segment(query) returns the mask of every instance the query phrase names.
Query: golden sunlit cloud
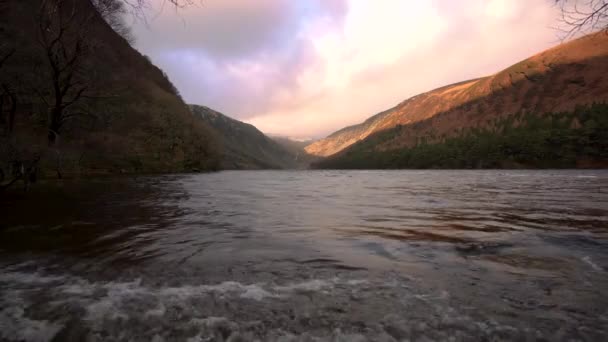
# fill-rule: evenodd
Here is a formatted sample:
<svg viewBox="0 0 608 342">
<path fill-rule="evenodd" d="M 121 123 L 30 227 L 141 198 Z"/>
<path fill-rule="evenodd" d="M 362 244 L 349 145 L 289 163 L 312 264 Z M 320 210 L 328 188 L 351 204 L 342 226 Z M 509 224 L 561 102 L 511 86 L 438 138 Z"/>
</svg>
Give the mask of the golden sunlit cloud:
<svg viewBox="0 0 608 342">
<path fill-rule="evenodd" d="M 141 50 L 166 70 L 188 102 L 207 105 L 238 119 L 254 124 L 264 132 L 297 137 L 320 137 L 344 126 L 357 123 L 378 112 L 389 108 L 411 96 L 450 83 L 490 74 L 557 43 L 555 29 L 556 10 L 551 0 L 467 0 L 456 2 L 449 0 L 423 1 L 383 0 L 376 1 L 336 0 L 302 2 L 271 0 L 261 2 L 245 1 L 242 6 L 236 6 L 237 1 L 216 1 L 184 16 L 186 20 L 183 25 L 171 26 L 169 34 L 183 36 L 178 41 L 164 42 L 151 34 L 169 27 L 176 18 L 170 14 L 161 14 L 162 19 L 151 23 L 149 28 L 137 27 Z M 249 25 L 252 20 L 259 23 L 273 22 L 273 25 Z M 240 40 L 247 41 L 246 48 L 240 47 Z"/>
</svg>

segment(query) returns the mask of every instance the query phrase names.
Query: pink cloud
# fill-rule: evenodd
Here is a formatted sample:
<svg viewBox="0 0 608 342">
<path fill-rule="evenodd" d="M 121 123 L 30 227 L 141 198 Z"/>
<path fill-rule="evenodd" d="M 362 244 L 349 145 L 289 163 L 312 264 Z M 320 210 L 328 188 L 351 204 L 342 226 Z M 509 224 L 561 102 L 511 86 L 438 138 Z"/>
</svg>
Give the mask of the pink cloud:
<svg viewBox="0 0 608 342">
<path fill-rule="evenodd" d="M 442 85 L 492 73 L 557 43 L 556 32 L 551 27 L 555 22 L 555 9 L 550 0 L 464 0 L 456 3 L 450 0 L 425 1 L 381 0 L 372 2 L 353 0 L 296 1 L 286 0 L 216 0 L 201 8 L 182 13 L 183 24 L 173 13 L 163 13 L 158 21 L 152 22 L 150 30 L 139 26 L 140 48 L 165 70 L 189 102 L 207 105 L 232 116 L 252 123 L 265 132 L 300 137 L 318 137 L 345 126 L 356 123 L 409 97 Z"/>
</svg>

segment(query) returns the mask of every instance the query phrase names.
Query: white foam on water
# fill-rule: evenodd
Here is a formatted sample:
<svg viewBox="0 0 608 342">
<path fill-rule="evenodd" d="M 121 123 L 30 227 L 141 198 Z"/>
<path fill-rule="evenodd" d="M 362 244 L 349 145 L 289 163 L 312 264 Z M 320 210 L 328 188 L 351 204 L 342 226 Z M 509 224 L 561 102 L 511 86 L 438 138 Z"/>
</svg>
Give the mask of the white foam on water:
<svg viewBox="0 0 608 342">
<path fill-rule="evenodd" d="M 118 320 L 128 320 L 131 309 L 127 306 L 131 299 L 147 301 L 151 298 L 158 303 L 155 307 L 144 311 L 144 317 L 154 317 L 161 318 L 167 313 L 167 306 L 184 305 L 192 299 L 214 293 L 233 298 L 260 301 L 269 298 L 283 298 L 299 292 L 316 292 L 331 289 L 337 284 L 344 284 L 348 286 L 357 286 L 366 282 L 365 280 L 343 280 L 335 278 L 328 281 L 319 279 L 279 286 L 271 286 L 263 283 L 245 284 L 233 281 L 229 281 L 213 285 L 190 285 L 175 287 L 164 287 L 156 288 L 143 286 L 140 280 L 129 282 L 111 282 L 99 284 L 82 281 L 59 287 L 68 297 L 65 302 L 79 301 L 85 307 L 86 311 L 85 319 L 94 330 L 102 329 L 106 322 Z M 217 318 L 211 317 L 203 320 L 193 320 L 198 326 L 203 325 L 210 329 L 215 325 L 225 322 L 225 318 Z M 105 296 L 98 298 L 91 298 L 91 294 L 99 289 L 105 290 Z"/>
<path fill-rule="evenodd" d="M 109 320 L 124 319 L 128 319 L 128 315 L 120 310 L 119 302 L 113 298 L 104 298 L 96 302 L 89 304 L 86 308 L 87 313 L 85 317 L 85 320 L 96 323 L 103 322 L 104 319 Z"/>
<path fill-rule="evenodd" d="M 75 283 L 77 284 L 69 284 L 60 286 L 60 291 L 68 295 L 73 295 L 88 296 L 92 295 L 95 289 L 91 286 L 87 284 L 79 283 Z"/>
<path fill-rule="evenodd" d="M 216 327 L 222 325 L 230 324 L 231 322 L 226 318 L 224 317 L 210 316 L 209 317 L 203 318 L 195 318 L 190 320 L 190 324 L 197 326 L 199 326 L 212 327 L 210 328 Z"/>
<path fill-rule="evenodd" d="M 260 287 L 256 285 L 249 285 L 245 291 L 239 296 L 242 298 L 251 299 L 259 301 L 263 300 L 264 298 L 271 297 L 276 297 L 276 296 L 266 291 Z"/>
<path fill-rule="evenodd" d="M 368 281 L 367 280 L 363 280 L 351 279 L 353 280 L 348 280 L 347 279 L 346 284 L 350 286 L 355 286 L 362 285 L 368 283 Z"/>
<path fill-rule="evenodd" d="M 20 272 L 4 272 L 0 273 L 0 283 L 4 282 L 7 283 L 32 284 L 46 284 L 59 281 L 65 279 L 65 277 L 59 276 L 45 276 L 41 275 L 37 272 L 30 273 Z"/>
<path fill-rule="evenodd" d="M 329 281 L 319 279 L 279 286 L 270 286 L 265 283 L 243 284 L 239 282 L 232 281 L 228 281 L 212 285 L 188 285 L 176 287 L 167 287 L 155 288 L 143 286 L 140 280 L 126 283 L 120 283 L 114 282 L 106 283 L 100 287 L 107 291 L 107 297 L 118 299 L 128 297 L 134 297 L 142 295 L 151 295 L 162 299 L 168 297 L 176 297 L 179 299 L 186 299 L 192 297 L 200 296 L 211 293 L 215 293 L 260 301 L 267 298 L 278 298 L 287 296 L 294 292 L 317 292 L 333 288 L 337 284 L 342 283 L 348 286 L 357 286 L 365 283 L 365 280 L 350 280 L 344 281 L 336 278 Z M 80 294 L 85 295 L 93 293 L 94 289 L 90 288 L 95 284 L 80 283 L 82 284 L 71 284 L 60 288 L 67 294 Z"/>
<path fill-rule="evenodd" d="M 262 300 L 268 297 L 277 297 L 264 289 L 262 288 L 263 284 L 253 284 L 245 285 L 238 282 L 230 281 L 214 285 L 207 285 L 172 287 L 162 288 L 156 291 L 159 296 L 171 296 L 181 298 L 185 298 L 202 295 L 208 293 L 231 294 L 235 294 L 242 298 L 247 298 L 257 300 Z M 148 293 L 155 293 L 154 289 L 148 289 Z"/>
<path fill-rule="evenodd" d="M 44 342 L 52 340 L 55 335 L 63 328 L 63 325 L 57 323 L 53 323 L 46 320 L 34 320 L 24 316 L 24 309 L 20 307 L 9 307 L 0 311 L 0 340 L 38 342 Z"/>
<path fill-rule="evenodd" d="M 593 262 L 590 256 L 586 256 L 582 258 L 582 262 L 583 261 L 593 268 L 596 271 L 603 271 L 603 268 Z"/>
<path fill-rule="evenodd" d="M 164 316 L 166 312 L 166 308 L 164 304 L 163 303 L 159 303 L 159 305 L 155 308 L 147 311 L 143 314 L 147 317 L 152 317 L 152 316 L 156 317 L 160 317 Z"/>
<path fill-rule="evenodd" d="M 329 282 L 324 280 L 316 279 L 300 283 L 292 284 L 284 286 L 277 286 L 273 288 L 277 291 L 284 292 L 317 292 L 329 288 L 333 287 L 333 285 L 336 281 Z"/>
<path fill-rule="evenodd" d="M 205 341 L 200 334 L 197 335 L 186 339 L 186 342 L 203 342 Z"/>
<path fill-rule="evenodd" d="M 165 340 L 161 335 L 160 337 L 157 333 L 152 339 L 151 342 L 164 342 Z"/>
<path fill-rule="evenodd" d="M 326 292 L 340 286 L 356 287 L 367 282 L 366 280 L 333 278 L 333 279 L 315 279 L 283 285 L 268 283 L 259 283 L 245 284 L 235 281 L 227 281 L 215 284 L 188 285 L 167 287 L 146 285 L 140 278 L 132 281 L 95 282 L 79 277 L 67 275 L 57 276 L 34 272 L 6 272 L 0 274 L 0 288 L 3 292 L 0 298 L 0 340 L 15 341 L 50 341 L 64 326 L 64 316 L 57 321 L 37 320 L 27 316 L 27 309 L 36 303 L 35 294 L 41 291 L 49 294 L 51 298 L 46 307 L 55 310 L 66 308 L 84 308 L 83 322 L 95 333 L 110 329 L 112 335 L 125 322 L 137 316 L 145 319 L 162 320 L 175 306 L 190 310 L 188 306 L 193 300 L 210 295 L 219 295 L 229 301 L 238 298 L 245 300 L 260 301 L 277 298 L 285 298 L 298 293 Z M 195 326 L 197 335 L 190 337 L 190 341 L 200 341 L 227 328 L 231 331 L 239 331 L 238 324 L 223 317 L 194 318 L 189 322 Z M 168 336 L 151 336 L 155 341 L 161 341 Z"/>
<path fill-rule="evenodd" d="M 192 319 L 189 324 L 197 327 L 201 330 L 196 335 L 186 339 L 187 342 L 216 341 L 213 337 L 228 331 L 230 336 L 225 341 L 261 341 L 247 333 L 242 331 L 242 325 L 223 317 L 217 317 L 211 316 L 209 317 Z M 382 341 L 395 341 L 390 339 L 369 339 L 360 334 L 344 333 L 340 329 L 336 329 L 332 332 L 328 332 L 324 335 L 316 335 L 309 332 L 305 332 L 295 335 L 281 329 L 274 329 L 267 332 L 261 340 L 272 342 L 308 342 L 312 341 L 321 342 L 351 342 Z"/>
<path fill-rule="evenodd" d="M 137 279 L 130 282 L 109 282 L 101 286 L 108 291 L 108 296 L 112 297 L 117 296 L 133 296 L 142 294 L 149 293 L 149 290 L 141 285 L 141 279 Z"/>
</svg>

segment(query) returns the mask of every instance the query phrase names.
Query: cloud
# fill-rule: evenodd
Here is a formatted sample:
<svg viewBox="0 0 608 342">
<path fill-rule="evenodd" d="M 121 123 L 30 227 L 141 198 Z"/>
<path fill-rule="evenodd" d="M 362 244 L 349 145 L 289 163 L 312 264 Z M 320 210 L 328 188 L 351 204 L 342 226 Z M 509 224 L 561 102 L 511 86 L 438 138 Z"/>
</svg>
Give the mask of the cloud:
<svg viewBox="0 0 608 342">
<path fill-rule="evenodd" d="M 450 1 L 380 0 L 376 1 L 344 0 L 293 1 L 286 0 L 207 0 L 205 6 L 180 12 L 165 11 L 147 27 L 137 26 L 138 47 L 167 72 L 187 101 L 207 105 L 239 119 L 250 122 L 265 132 L 300 137 L 318 137 L 350 124 L 357 123 L 414 95 L 446 84 L 493 73 L 556 43 L 556 32 L 550 28 L 555 21 L 555 9 L 548 0 L 476 0 Z"/>
<path fill-rule="evenodd" d="M 217 0 L 205 1 L 202 5 L 191 7 L 186 10 L 175 11 L 168 6 L 164 6 L 162 0 L 157 0 L 147 25 L 138 25 L 136 29 L 140 47 L 145 51 L 161 52 L 167 50 L 179 50 L 184 49 L 197 50 L 214 59 L 227 59 L 238 58 L 281 43 L 284 35 L 289 34 L 290 22 L 294 20 L 295 11 L 288 0 Z"/>
</svg>

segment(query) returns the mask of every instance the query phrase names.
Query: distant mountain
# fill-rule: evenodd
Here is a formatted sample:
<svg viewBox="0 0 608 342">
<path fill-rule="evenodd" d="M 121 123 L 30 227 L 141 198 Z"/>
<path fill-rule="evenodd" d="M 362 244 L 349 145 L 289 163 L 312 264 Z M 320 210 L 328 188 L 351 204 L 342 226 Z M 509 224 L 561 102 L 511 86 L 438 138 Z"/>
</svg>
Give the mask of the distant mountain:
<svg viewBox="0 0 608 342">
<path fill-rule="evenodd" d="M 292 153 L 272 139 L 268 137 L 252 125 L 231 118 L 223 114 L 204 106 L 196 105 L 190 105 L 192 112 L 215 130 L 222 148 L 223 154 L 221 164 L 222 169 L 282 169 L 295 168 L 298 166 L 297 157 L 297 153 Z"/>
<path fill-rule="evenodd" d="M 397 107 L 381 112 L 369 118 L 360 124 L 345 127 L 331 134 L 327 137 L 313 142 L 305 147 L 305 151 L 310 154 L 321 157 L 326 157 L 334 154 L 363 139 L 377 131 L 378 127 L 382 124 L 385 119 Z"/>
<path fill-rule="evenodd" d="M 317 161 L 320 157 L 309 154 L 305 151 L 305 147 L 309 145 L 315 141 L 311 140 L 298 140 L 283 136 L 270 136 L 270 138 L 276 142 L 293 155 L 294 155 L 296 159 L 296 163 L 298 168 L 307 168 L 312 162 Z"/>
<path fill-rule="evenodd" d="M 301 140 L 287 136 L 277 135 L 268 135 L 271 139 L 285 147 L 287 149 L 293 152 L 298 152 L 303 149 L 315 141 L 312 139 L 305 139 Z"/>
<path fill-rule="evenodd" d="M 213 139 L 210 128 L 192 114 L 166 75 L 147 58 L 133 48 L 107 24 L 90 2 L 78 0 L 49 1 L 33 0 L 6 0 L 0 2 L 0 128 L 0 174 L 18 174 L 20 167 L 35 169 L 45 177 L 100 174 L 200 171 L 217 169 L 219 163 L 217 145 Z M 62 115 L 54 115 L 57 110 L 63 110 Z M 8 97 L 11 105 L 6 106 Z"/>
<path fill-rule="evenodd" d="M 557 46 L 514 65 L 492 76 L 457 83 L 415 96 L 386 111 L 372 117 L 361 124 L 345 128 L 306 147 L 307 152 L 315 155 L 332 157 L 319 163 L 317 167 L 430 167 L 442 165 L 412 163 L 403 151 L 422 145 L 442 144 L 447 142 L 454 143 L 453 139 L 489 132 L 496 136 L 508 129 L 526 125 L 537 118 L 547 117 L 543 113 L 561 113 L 565 120 L 565 113 L 573 114 L 577 107 L 607 102 L 608 95 L 608 35 L 600 32 Z M 580 110 L 577 118 L 570 116 L 572 129 L 578 127 L 591 116 Z M 604 109 L 595 106 L 593 112 L 602 117 L 598 112 Z M 595 125 L 598 120 L 597 116 L 589 125 Z M 546 161 L 548 156 L 536 156 Z M 499 167 L 501 163 L 494 163 L 492 167 Z M 548 141 L 536 142 L 550 145 Z M 575 135 L 582 132 L 567 132 Z M 554 154 L 554 158 L 560 158 L 559 154 Z M 462 153 L 471 155 L 470 150 Z M 463 165 L 455 162 L 454 167 Z M 574 166 L 572 161 L 567 165 Z M 416 153 L 424 153 L 418 149 Z M 603 133 L 601 139 L 608 133 Z M 598 157 L 590 155 L 591 159 Z"/>
</svg>

